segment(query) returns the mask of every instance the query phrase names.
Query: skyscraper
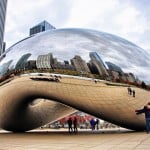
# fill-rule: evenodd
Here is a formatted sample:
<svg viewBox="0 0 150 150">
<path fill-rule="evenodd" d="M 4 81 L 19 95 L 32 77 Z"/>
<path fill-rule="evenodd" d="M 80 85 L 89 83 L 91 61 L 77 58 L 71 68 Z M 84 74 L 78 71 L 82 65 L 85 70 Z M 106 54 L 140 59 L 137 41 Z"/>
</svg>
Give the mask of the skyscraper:
<svg viewBox="0 0 150 150">
<path fill-rule="evenodd" d="M 56 28 L 46 21 L 44 21 L 31 28 L 30 29 L 30 36 L 38 33 L 41 32 L 48 30 L 56 29 Z"/>
<path fill-rule="evenodd" d="M 52 53 L 48 53 L 50 54 L 43 55 L 39 55 L 36 62 L 36 65 L 38 69 L 51 69 L 52 67 L 52 63 L 53 65 L 54 61 Z"/>
<path fill-rule="evenodd" d="M 74 66 L 77 71 L 84 73 L 90 73 L 90 71 L 87 64 L 86 63 L 80 56 L 76 55 L 75 57 L 71 59 L 71 62 L 73 66 Z"/>
<path fill-rule="evenodd" d="M 109 70 L 114 71 L 121 73 L 123 73 L 122 69 L 118 66 L 113 63 L 109 62 L 105 62 L 107 65 L 109 69 Z"/>
<path fill-rule="evenodd" d="M 4 51 L 3 42 L 4 32 L 5 18 L 6 14 L 6 10 L 7 0 L 0 0 L 0 56 Z"/>
<path fill-rule="evenodd" d="M 90 63 L 94 65 L 97 69 L 99 73 L 102 77 L 106 77 L 109 76 L 109 75 L 103 62 L 99 55 L 95 52 L 90 52 L 90 54 L 89 54 L 91 59 Z"/>
</svg>

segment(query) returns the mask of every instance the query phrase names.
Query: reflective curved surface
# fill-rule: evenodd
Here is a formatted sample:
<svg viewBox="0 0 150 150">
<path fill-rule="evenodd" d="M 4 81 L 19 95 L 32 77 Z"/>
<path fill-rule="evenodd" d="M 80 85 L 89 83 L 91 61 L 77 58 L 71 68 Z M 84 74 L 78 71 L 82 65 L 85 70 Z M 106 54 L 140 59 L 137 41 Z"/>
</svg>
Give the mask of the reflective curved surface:
<svg viewBox="0 0 150 150">
<path fill-rule="evenodd" d="M 104 63 L 106 62 L 110 62 L 120 67 L 126 73 L 130 72 L 142 80 L 149 81 L 149 75 L 150 75 L 147 71 L 150 66 L 150 58 L 144 50 L 130 42 L 121 38 L 107 33 L 94 31 L 95 30 L 71 29 L 62 29 L 58 30 L 54 30 L 39 34 L 21 41 L 16 44 L 8 49 L 8 51 L 5 55 L 5 59 L 1 60 L 0 75 L 2 76 L 8 72 L 8 70 L 27 68 L 33 67 L 34 68 L 52 68 L 50 67 L 56 68 L 66 67 L 58 65 L 63 65 L 64 61 L 69 61 L 75 57 L 76 55 L 81 57 L 87 63 L 92 59 L 89 55 L 90 52 L 96 52 L 100 56 Z M 39 66 L 40 60 L 43 54 L 45 57 L 53 57 L 51 64 L 45 64 L 43 66 Z M 28 62 L 31 64 L 26 64 Z M 34 62 L 36 64 L 34 67 Z M 43 62 L 44 63 L 44 59 Z"/>
<path fill-rule="evenodd" d="M 38 34 L 34 36 L 26 38 L 10 47 L 0 59 L 0 94 L 1 98 L 0 107 L 0 126 L 4 129 L 12 131 L 24 131 L 32 129 L 52 121 L 56 120 L 61 117 L 72 112 L 76 109 L 89 113 L 103 119 L 124 127 L 135 130 L 140 130 L 145 128 L 145 123 L 142 116 L 136 116 L 134 110 L 142 107 L 149 101 L 150 93 L 146 84 L 149 83 L 149 79 L 150 73 L 147 71 L 150 66 L 150 57 L 143 49 L 128 41 L 119 37 L 107 33 L 84 29 L 57 29 Z M 44 99 L 49 100 L 45 106 L 45 103 L 41 103 L 32 108 L 30 104 L 37 99 Z M 135 96 L 127 94 L 127 88 L 130 85 L 135 92 Z M 59 105 L 59 109 L 55 106 Z"/>
</svg>

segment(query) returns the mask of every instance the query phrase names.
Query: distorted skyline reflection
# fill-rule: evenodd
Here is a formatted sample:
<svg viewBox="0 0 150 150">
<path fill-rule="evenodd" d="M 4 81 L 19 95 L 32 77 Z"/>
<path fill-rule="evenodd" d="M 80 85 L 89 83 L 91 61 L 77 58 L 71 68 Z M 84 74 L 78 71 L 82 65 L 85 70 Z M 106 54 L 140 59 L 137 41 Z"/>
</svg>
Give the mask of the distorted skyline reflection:
<svg viewBox="0 0 150 150">
<path fill-rule="evenodd" d="M 93 30 L 81 29 L 58 29 L 56 30 L 48 31 L 26 39 L 21 41 L 9 48 L 5 54 L 5 56 L 0 63 L 0 74 L 1 78 L 10 73 L 11 72 L 22 69 L 27 70 L 39 70 L 43 69 L 53 71 L 57 69 L 73 71 L 70 73 L 74 75 L 79 75 L 81 74 L 87 77 L 93 77 L 92 74 L 96 78 L 111 80 L 115 77 L 115 80 L 121 76 L 121 80 L 131 80 L 135 82 L 137 79 L 143 80 L 148 83 L 150 82 L 149 78 L 150 74 L 147 70 L 150 66 L 150 57 L 146 54 L 144 50 L 136 45 L 124 39 L 117 36 L 106 33 Z"/>
</svg>

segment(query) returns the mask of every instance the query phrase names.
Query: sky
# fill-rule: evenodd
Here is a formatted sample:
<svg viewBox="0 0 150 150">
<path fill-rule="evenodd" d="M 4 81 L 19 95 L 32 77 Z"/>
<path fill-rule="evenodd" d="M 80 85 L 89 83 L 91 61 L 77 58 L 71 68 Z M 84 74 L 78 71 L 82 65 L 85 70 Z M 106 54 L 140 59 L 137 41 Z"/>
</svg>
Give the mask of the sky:
<svg viewBox="0 0 150 150">
<path fill-rule="evenodd" d="M 35 25 L 45 20 L 46 20 L 50 23 L 57 28 L 85 28 L 92 29 L 109 33 L 114 34 L 121 37 L 126 39 L 136 44 L 150 53 L 150 41 L 149 43 L 150 35 L 150 0 L 8 0 L 7 13 L 6 19 L 5 34 L 4 40 L 5 40 L 7 44 L 7 48 L 13 44 L 29 35 L 29 29 Z"/>
</svg>

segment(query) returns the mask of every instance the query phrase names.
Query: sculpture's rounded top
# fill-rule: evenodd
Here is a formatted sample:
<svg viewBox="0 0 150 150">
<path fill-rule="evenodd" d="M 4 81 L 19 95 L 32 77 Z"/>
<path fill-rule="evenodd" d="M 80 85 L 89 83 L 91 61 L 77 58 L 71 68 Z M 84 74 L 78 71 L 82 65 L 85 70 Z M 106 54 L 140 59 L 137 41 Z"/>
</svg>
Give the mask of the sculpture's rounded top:
<svg viewBox="0 0 150 150">
<path fill-rule="evenodd" d="M 143 49 L 132 43 L 124 39 L 114 35 L 103 32 L 93 30 L 83 29 L 75 29 L 72 28 L 68 29 L 60 29 L 52 30 L 37 34 L 34 36 L 26 38 L 15 44 L 8 49 L 0 63 L 0 73 L 1 77 L 5 76 L 8 72 L 21 69 L 67 69 L 75 70 L 75 71 L 99 73 L 101 72 L 107 74 L 104 70 L 112 69 L 114 71 L 122 71 L 126 73 L 130 72 L 139 77 L 140 79 L 148 81 L 148 76 L 150 76 L 147 71 L 150 66 L 150 58 Z M 96 61 L 98 60 L 94 60 L 98 55 L 99 62 L 99 66 L 97 66 Z M 80 64 L 80 68 L 76 65 Z M 100 71 L 100 63 L 102 71 Z M 94 51 L 96 53 L 90 53 Z"/>
</svg>

